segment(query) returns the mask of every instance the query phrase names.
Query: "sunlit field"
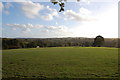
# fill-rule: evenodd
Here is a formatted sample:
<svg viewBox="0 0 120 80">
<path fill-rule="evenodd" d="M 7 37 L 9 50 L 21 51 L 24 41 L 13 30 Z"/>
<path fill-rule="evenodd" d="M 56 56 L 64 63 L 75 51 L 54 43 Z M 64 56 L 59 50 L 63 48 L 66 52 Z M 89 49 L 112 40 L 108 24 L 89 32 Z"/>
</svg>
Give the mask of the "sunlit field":
<svg viewBox="0 0 120 80">
<path fill-rule="evenodd" d="M 114 48 L 96 47 L 54 47 L 52 48 L 35 48 L 23 49 L 19 49 L 3 50 L 3 74 L 3 78 L 8 78 L 12 77 L 21 78 L 114 78 L 118 77 L 118 48 Z"/>
</svg>

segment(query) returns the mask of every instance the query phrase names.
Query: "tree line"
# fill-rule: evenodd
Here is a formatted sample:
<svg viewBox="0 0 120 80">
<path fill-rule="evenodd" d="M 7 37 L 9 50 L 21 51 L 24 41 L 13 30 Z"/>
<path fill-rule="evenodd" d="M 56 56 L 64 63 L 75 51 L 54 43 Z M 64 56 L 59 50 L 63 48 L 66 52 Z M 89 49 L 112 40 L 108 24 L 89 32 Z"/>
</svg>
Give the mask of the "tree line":
<svg viewBox="0 0 120 80">
<path fill-rule="evenodd" d="M 102 40 L 102 38 L 98 39 L 100 38 L 97 39 L 98 35 L 96 38 L 78 38 L 80 37 L 76 38 L 70 38 L 72 37 L 64 38 L 2 38 L 2 49 L 10 49 L 25 48 L 36 48 L 37 46 L 42 47 L 65 47 L 74 46 L 78 47 L 76 46 L 87 47 L 93 47 L 91 46 L 96 47 L 102 47 L 100 46 L 105 47 L 120 47 L 119 45 L 118 45 L 120 41 L 119 41 L 120 39 L 114 38 L 106 38 Z"/>
</svg>

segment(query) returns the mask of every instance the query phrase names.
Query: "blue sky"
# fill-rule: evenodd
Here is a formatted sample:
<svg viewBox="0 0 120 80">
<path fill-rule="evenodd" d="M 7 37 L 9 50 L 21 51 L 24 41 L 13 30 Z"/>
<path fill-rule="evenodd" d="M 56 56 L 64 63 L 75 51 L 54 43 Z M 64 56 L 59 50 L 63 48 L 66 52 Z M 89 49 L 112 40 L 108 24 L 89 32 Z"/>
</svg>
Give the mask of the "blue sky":
<svg viewBox="0 0 120 80">
<path fill-rule="evenodd" d="M 1 31 L 2 29 L 2 37 L 21 38 L 44 38 L 63 37 L 88 37 L 92 38 L 97 36 L 98 35 L 102 35 L 103 37 L 110 38 L 117 38 L 118 36 L 118 1 L 113 0 L 97 2 L 93 0 L 81 0 L 81 2 L 69 2 L 65 3 L 65 11 L 63 12 L 58 12 L 59 10 L 59 6 L 57 5 L 53 5 L 52 3 L 48 2 L 34 2 L 30 1 L 22 2 L 6 2 L 0 3 L 1 10 L 0 8 L 0 10 L 2 14 L 2 25 L 0 28 Z"/>
</svg>

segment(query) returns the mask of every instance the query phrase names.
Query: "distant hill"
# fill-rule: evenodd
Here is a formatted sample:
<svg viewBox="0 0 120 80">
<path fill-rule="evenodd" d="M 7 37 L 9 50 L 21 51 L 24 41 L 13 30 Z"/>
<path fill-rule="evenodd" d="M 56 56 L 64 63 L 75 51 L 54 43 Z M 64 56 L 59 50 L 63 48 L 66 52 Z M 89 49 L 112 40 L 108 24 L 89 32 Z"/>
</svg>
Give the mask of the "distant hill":
<svg viewBox="0 0 120 80">
<path fill-rule="evenodd" d="M 88 47 L 93 46 L 94 38 L 77 37 L 76 37 L 67 37 L 63 38 L 2 38 L 2 43 L 3 49 L 7 49 L 20 48 L 33 48 L 38 46 L 41 47 L 62 47 L 71 46 L 75 46 Z M 118 43 L 120 42 L 118 38 L 104 38 L 104 42 L 105 40 L 103 47 L 119 47 Z"/>
</svg>

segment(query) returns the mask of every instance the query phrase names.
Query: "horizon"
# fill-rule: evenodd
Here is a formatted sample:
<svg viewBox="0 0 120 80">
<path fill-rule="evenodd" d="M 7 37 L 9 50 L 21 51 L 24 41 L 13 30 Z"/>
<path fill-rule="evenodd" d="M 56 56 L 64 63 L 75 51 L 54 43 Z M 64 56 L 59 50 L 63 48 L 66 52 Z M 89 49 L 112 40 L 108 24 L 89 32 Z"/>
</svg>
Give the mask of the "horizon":
<svg viewBox="0 0 120 80">
<path fill-rule="evenodd" d="M 59 11 L 59 7 L 58 5 L 54 5 L 50 2 L 34 2 L 30 1 L 24 2 L 4 2 L 0 3 L 0 7 L 2 7 L 2 11 L 0 8 L 0 10 L 2 13 L 2 21 L 0 29 L 2 31 L 2 35 L 0 35 L 1 37 L 12 38 L 58 38 L 73 37 L 77 37 L 94 38 L 99 35 L 103 36 L 105 38 L 118 38 L 118 2 L 113 0 L 110 0 L 110 2 L 102 2 L 90 1 L 86 0 L 86 2 L 80 1 L 81 2 L 71 2 L 65 3 L 65 11 L 63 12 L 57 12 Z M 71 6 L 72 4 L 72 8 Z"/>
<path fill-rule="evenodd" d="M 38 38 L 39 39 L 45 39 L 52 38 L 50 39 L 55 38 L 96 38 L 98 36 L 94 37 L 51 37 L 53 38 L 49 37 L 43 38 L 45 37 Z M 9 38 L 14 39 L 22 39 L 22 37 L 0 37 L 1 38 L 8 38 L 11 39 Z M 102 35 L 103 38 L 108 39 L 119 39 L 119 36 L 118 38 L 114 38 L 104 37 Z M 38 39 L 36 38 L 38 37 L 34 38 L 36 37 L 33 38 L 27 37 L 24 38 L 23 36 L 23 39 Z"/>
</svg>

